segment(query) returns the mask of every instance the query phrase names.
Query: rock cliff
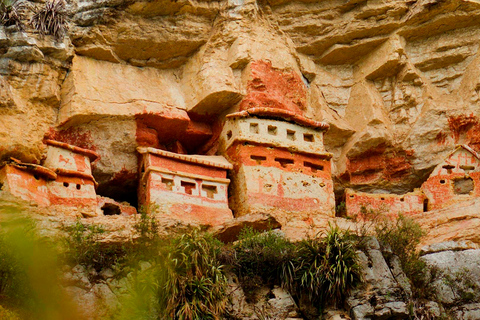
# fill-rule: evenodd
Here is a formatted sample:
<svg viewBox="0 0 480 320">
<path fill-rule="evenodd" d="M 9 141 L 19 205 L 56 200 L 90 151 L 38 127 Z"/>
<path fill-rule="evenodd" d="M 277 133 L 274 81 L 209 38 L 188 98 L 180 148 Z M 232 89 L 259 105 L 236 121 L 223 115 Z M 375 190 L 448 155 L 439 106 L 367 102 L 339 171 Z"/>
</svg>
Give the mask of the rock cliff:
<svg viewBox="0 0 480 320">
<path fill-rule="evenodd" d="M 325 137 L 326 149 L 334 155 L 333 166 L 337 192 L 348 186 L 364 190 L 410 191 L 419 186 L 433 168 L 456 144 L 465 143 L 479 150 L 479 29 L 480 4 L 474 0 L 424 1 L 186 1 L 69 1 L 70 30 L 62 42 L 48 36 L 42 37 L 29 28 L 20 32 L 12 26 L 0 29 L 2 120 L 0 153 L 3 159 L 12 156 L 31 162 L 40 162 L 44 154 L 41 141 L 46 135 L 97 151 L 102 156 L 93 169 L 103 194 L 126 199 L 137 175 L 135 147 L 147 143 L 167 144 L 179 140 L 190 154 L 208 152 L 205 144 L 213 137 L 225 114 L 233 111 L 257 96 L 250 94 L 252 79 L 261 78 L 281 95 L 283 82 L 297 97 L 288 97 L 314 119 L 327 121 L 331 128 Z M 286 71 L 285 79 L 270 76 L 267 69 L 254 71 L 256 61 L 267 61 L 273 70 Z M 288 74 L 304 81 L 289 85 Z"/>
<path fill-rule="evenodd" d="M 323 157 L 331 162 L 332 186 L 328 182 L 329 215 L 319 220 L 306 215 L 291 223 L 306 230 L 324 226 L 333 219 L 346 228 L 354 226 L 352 221 L 333 216 L 333 193 L 340 207 L 347 187 L 362 192 L 404 194 L 420 187 L 439 164 L 460 145 L 468 146 L 474 152 L 480 152 L 480 1 L 476 0 L 190 0 L 68 0 L 66 4 L 70 27 L 62 39 L 40 34 L 27 24 L 23 31 L 14 26 L 0 26 L 0 163 L 15 158 L 16 163 L 43 164 L 47 155 L 46 138 L 96 152 L 99 158 L 92 165 L 92 178 L 97 194 L 137 206 L 140 172 L 137 147 L 150 147 L 174 153 L 205 156 L 224 155 L 221 136 L 228 114 L 244 114 L 253 108 L 281 110 L 282 116 L 325 129 Z M 479 199 L 470 199 L 460 205 L 416 214 L 415 218 L 429 233 L 423 242 L 428 245 L 447 241 L 468 240 L 478 244 Z M 351 308 L 367 312 L 406 313 L 404 303 L 392 299 L 384 311 L 362 302 L 363 297 L 352 302 Z M 110 223 L 123 239 L 122 228 L 131 224 L 130 218 L 116 217 Z M 28 1 L 30 9 L 23 14 L 26 22 L 43 1 Z M 428 264 L 440 265 L 438 254 L 430 253 L 424 257 Z M 446 305 L 460 294 L 454 291 L 444 298 Z M 453 253 L 444 259 L 467 259 L 466 255 Z M 457 312 L 466 314 L 478 307 L 465 306 Z M 325 167 L 304 162 L 314 172 Z M 276 160 L 278 167 L 287 167 L 290 163 Z M 176 226 L 170 220 L 165 228 Z M 247 216 L 242 223 L 251 224 Z M 382 268 L 390 272 L 383 260 Z M 286 222 L 288 214 L 281 217 Z"/>
</svg>

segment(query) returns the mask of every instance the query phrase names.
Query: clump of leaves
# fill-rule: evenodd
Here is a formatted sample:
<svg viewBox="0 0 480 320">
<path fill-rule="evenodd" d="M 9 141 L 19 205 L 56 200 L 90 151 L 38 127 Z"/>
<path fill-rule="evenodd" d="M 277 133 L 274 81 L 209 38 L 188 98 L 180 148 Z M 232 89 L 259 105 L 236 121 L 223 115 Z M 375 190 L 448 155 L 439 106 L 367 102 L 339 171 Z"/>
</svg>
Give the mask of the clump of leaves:
<svg viewBox="0 0 480 320">
<path fill-rule="evenodd" d="M 64 228 L 68 235 L 65 238 L 65 242 L 67 250 L 65 256 L 67 263 L 83 265 L 88 268 L 91 267 L 98 271 L 111 267 L 123 259 L 125 255 L 125 249 L 122 245 L 108 244 L 104 244 L 100 242 L 101 236 L 105 231 L 101 225 L 89 225 L 82 223 L 79 219 L 73 224 Z"/>
<path fill-rule="evenodd" d="M 223 268 L 218 259 L 222 244 L 210 234 L 206 233 L 202 234 L 196 229 L 173 240 L 166 258 L 165 265 L 167 272 L 162 274 L 165 278 L 159 280 L 159 288 L 167 294 L 160 295 L 160 305 L 165 307 L 165 317 L 169 319 L 218 319 L 225 311 L 227 299 L 226 293 L 227 285 L 227 279 L 223 272 Z"/>
<path fill-rule="evenodd" d="M 271 231 L 262 234 L 249 228 L 242 230 L 239 241 L 234 247 L 236 254 L 235 270 L 242 280 L 242 286 L 251 291 L 262 285 L 281 285 L 286 288 L 295 296 L 300 299 L 306 298 L 314 305 L 321 307 L 329 303 L 341 305 L 351 289 L 360 282 L 360 267 L 357 261 L 356 247 L 357 243 L 354 237 L 348 231 L 342 231 L 337 227 L 331 226 L 327 233 L 295 243 L 291 242 L 280 234 Z"/>
<path fill-rule="evenodd" d="M 62 39 L 68 29 L 67 18 L 68 18 L 67 14 L 64 0 L 47 0 L 43 8 L 42 8 L 32 16 L 31 21 L 32 26 L 43 35 L 52 35 L 58 40 Z"/>
<path fill-rule="evenodd" d="M 19 318 L 12 313 L 0 308 L 0 319 L 66 319 L 78 319 L 75 309 L 65 294 L 60 282 L 60 265 L 57 257 L 58 251 L 54 243 L 40 235 L 34 222 L 29 219 L 6 217 L 2 215 L 2 220 L 0 224 L 0 282 L 1 286 L 0 303 L 5 307 L 19 312 Z"/>
<path fill-rule="evenodd" d="M 290 261 L 293 257 L 295 247 L 291 242 L 282 235 L 274 231 L 270 231 L 263 233 L 256 231 L 251 228 L 244 228 L 239 235 L 239 241 L 234 247 L 236 254 L 235 268 L 241 280 L 244 291 L 252 298 L 250 294 L 257 288 L 265 284 L 271 285 L 276 284 L 281 284 L 282 275 L 289 272 Z"/>
<path fill-rule="evenodd" d="M 133 227 L 137 237 L 129 248 L 128 252 L 130 263 L 134 264 L 144 260 L 146 261 L 158 256 L 162 246 L 162 240 L 159 235 L 158 230 L 159 225 L 154 215 L 149 215 L 143 207 L 139 209 L 140 217 Z"/>
<path fill-rule="evenodd" d="M 20 320 L 20 317 L 15 313 L 11 311 L 0 306 L 0 319 L 7 320 Z"/>
<path fill-rule="evenodd" d="M 385 219 L 379 222 L 375 231 L 378 238 L 383 247 L 389 248 L 400 260 L 403 270 L 407 276 L 412 282 L 414 286 L 412 287 L 421 290 L 426 286 L 425 271 L 427 270 L 425 262 L 419 259 L 420 257 L 416 249 L 424 233 L 419 224 L 412 220 L 400 214 L 397 219 L 393 220 L 389 219 Z"/>
<path fill-rule="evenodd" d="M 4 26 L 10 26 L 15 25 L 19 30 L 23 30 L 23 26 L 22 19 L 23 13 L 26 8 L 26 2 L 23 0 L 0 0 L 0 24 Z"/>
<path fill-rule="evenodd" d="M 294 280 L 290 280 L 297 295 L 307 295 L 313 305 L 317 305 L 321 307 L 327 304 L 341 305 L 345 298 L 356 285 L 361 282 L 361 273 L 360 266 L 357 261 L 356 244 L 353 236 L 347 231 L 342 231 L 336 226 L 331 226 L 324 238 L 319 236 L 304 240 L 299 243 L 294 263 L 295 267 Z"/>
</svg>

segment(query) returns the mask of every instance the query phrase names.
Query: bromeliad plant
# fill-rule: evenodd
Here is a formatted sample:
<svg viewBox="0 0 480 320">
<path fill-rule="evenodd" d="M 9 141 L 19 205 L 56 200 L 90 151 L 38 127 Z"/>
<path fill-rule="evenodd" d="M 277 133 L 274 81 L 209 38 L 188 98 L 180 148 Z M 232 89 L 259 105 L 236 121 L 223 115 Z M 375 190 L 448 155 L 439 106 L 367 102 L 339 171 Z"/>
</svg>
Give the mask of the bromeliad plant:
<svg viewBox="0 0 480 320">
<path fill-rule="evenodd" d="M 301 242 L 298 256 L 300 260 L 299 270 L 297 272 L 297 276 L 299 280 L 298 287 L 300 292 L 304 290 L 309 293 L 309 297 L 312 302 L 322 304 L 330 303 L 336 305 L 341 305 L 351 289 L 355 287 L 360 281 L 361 268 L 357 261 L 357 257 L 355 243 L 349 232 L 340 230 L 337 226 L 331 226 L 324 239 L 308 239 Z"/>
<path fill-rule="evenodd" d="M 16 26 L 18 30 L 23 30 L 23 25 L 22 21 L 23 13 L 26 8 L 26 2 L 23 0 L 0 0 L 0 24 L 4 26 L 12 26 L 12 25 Z"/>
<path fill-rule="evenodd" d="M 183 320 L 194 319 L 219 319 L 226 308 L 227 298 L 226 294 L 227 284 L 227 279 L 218 258 L 222 244 L 210 234 L 201 234 L 199 230 L 193 230 L 173 240 L 171 248 L 166 260 L 167 271 L 163 289 L 167 294 L 163 296 L 165 300 L 160 303 L 165 306 L 166 318 Z"/>
<path fill-rule="evenodd" d="M 31 21 L 32 26 L 43 35 L 52 35 L 58 40 L 62 39 L 68 29 L 67 18 L 67 14 L 64 0 L 47 0 L 43 8 L 41 9 L 32 16 Z"/>
<path fill-rule="evenodd" d="M 341 305 L 348 294 L 361 280 L 361 271 L 357 259 L 356 247 L 357 241 L 348 231 L 342 231 L 336 226 L 331 226 L 326 235 L 307 239 L 294 244 L 280 234 L 272 232 L 261 234 L 249 229 L 243 230 L 238 243 L 234 246 L 237 260 L 235 270 L 242 280 L 244 288 L 253 290 L 260 285 L 267 284 L 271 285 L 278 284 L 283 286 L 299 299 L 307 298 L 312 304 L 321 307 L 327 304 Z"/>
</svg>

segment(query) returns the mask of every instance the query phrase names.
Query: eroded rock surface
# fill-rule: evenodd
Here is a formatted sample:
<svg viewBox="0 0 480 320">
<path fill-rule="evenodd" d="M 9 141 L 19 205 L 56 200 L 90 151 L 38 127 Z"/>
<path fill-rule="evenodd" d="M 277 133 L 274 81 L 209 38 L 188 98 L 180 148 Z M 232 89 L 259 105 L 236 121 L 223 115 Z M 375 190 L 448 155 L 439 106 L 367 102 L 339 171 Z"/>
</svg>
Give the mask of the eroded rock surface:
<svg viewBox="0 0 480 320">
<path fill-rule="evenodd" d="M 187 152 L 209 151 L 203 146 L 215 131 L 184 131 L 192 120 L 212 123 L 223 120 L 222 115 L 246 105 L 261 96 L 274 97 L 286 83 L 291 92 L 304 92 L 303 97 L 293 98 L 293 104 L 315 119 L 327 121 L 331 127 L 325 138 L 327 150 L 334 154 L 334 171 L 337 193 L 347 187 L 368 190 L 410 191 L 421 184 L 436 164 L 459 143 L 468 144 L 476 150 L 480 149 L 480 139 L 478 135 L 480 107 L 479 56 L 478 50 L 480 3 L 470 0 L 428 1 L 263 1 L 177 1 L 159 0 L 151 2 L 114 0 L 97 2 L 73 2 L 68 5 L 71 20 L 68 35 L 62 42 L 28 31 L 20 32 L 11 27 L 0 29 L 1 112 L 2 120 L 0 157 L 15 156 L 25 161 L 40 162 L 44 154 L 41 141 L 49 131 L 63 132 L 65 141 L 77 139 L 95 146 L 102 158 L 93 171 L 105 195 L 124 200 L 136 177 L 135 147 L 146 143 L 161 144 L 181 139 L 185 132 L 195 143 L 187 147 Z M 268 70 L 258 75 L 258 64 L 267 64 L 291 74 L 291 80 L 271 77 Z M 153 125 L 145 117 L 155 117 L 163 125 Z M 126 177 L 125 183 L 117 183 L 121 170 Z M 161 128 L 172 128 L 173 134 L 158 132 Z"/>
</svg>

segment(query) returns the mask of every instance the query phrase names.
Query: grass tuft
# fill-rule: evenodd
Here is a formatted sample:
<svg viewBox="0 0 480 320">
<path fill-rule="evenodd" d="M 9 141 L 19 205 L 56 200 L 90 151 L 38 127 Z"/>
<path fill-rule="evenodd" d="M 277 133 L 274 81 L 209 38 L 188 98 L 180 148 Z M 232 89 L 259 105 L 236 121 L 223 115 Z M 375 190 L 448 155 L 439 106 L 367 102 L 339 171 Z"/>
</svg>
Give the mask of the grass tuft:
<svg viewBox="0 0 480 320">
<path fill-rule="evenodd" d="M 46 0 L 44 7 L 34 14 L 31 19 L 31 23 L 34 28 L 42 35 L 50 35 L 54 36 L 56 40 L 61 40 L 65 34 L 68 29 L 67 18 L 67 14 L 64 0 Z"/>
<path fill-rule="evenodd" d="M 0 24 L 4 26 L 15 26 L 19 30 L 23 30 L 24 26 L 22 22 L 23 13 L 26 8 L 26 2 L 23 0 L 0 0 Z"/>
</svg>

